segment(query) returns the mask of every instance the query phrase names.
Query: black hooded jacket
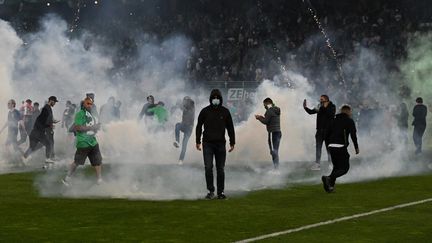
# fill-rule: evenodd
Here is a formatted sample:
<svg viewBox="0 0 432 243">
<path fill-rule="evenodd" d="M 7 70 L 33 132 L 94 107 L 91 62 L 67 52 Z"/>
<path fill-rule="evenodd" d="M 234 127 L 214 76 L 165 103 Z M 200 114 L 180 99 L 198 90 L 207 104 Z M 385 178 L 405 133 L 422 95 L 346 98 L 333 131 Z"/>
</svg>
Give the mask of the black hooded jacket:
<svg viewBox="0 0 432 243">
<path fill-rule="evenodd" d="M 317 118 L 316 129 L 319 130 L 323 130 L 327 129 L 331 122 L 334 118 L 335 117 L 336 109 L 335 105 L 330 101 L 327 107 L 322 106 L 321 105 L 319 109 L 315 108 L 316 109 L 310 109 L 306 107 L 304 108 L 307 113 L 310 114 L 316 114 L 317 112 Z"/>
<path fill-rule="evenodd" d="M 350 135 L 354 145 L 355 149 L 359 149 L 358 145 L 356 133 L 356 129 L 354 121 L 348 115 L 344 113 L 336 114 L 336 117 L 331 123 L 327 131 L 326 136 L 326 141 L 330 144 L 342 144 L 346 148 L 349 144 L 348 140 Z"/>
<path fill-rule="evenodd" d="M 203 133 L 203 142 L 214 143 L 225 143 L 225 128 L 228 132 L 230 146 L 235 144 L 235 136 L 234 127 L 231 115 L 228 109 L 222 106 L 222 96 L 220 91 L 216 89 L 217 90 L 212 90 L 209 100 L 210 101 L 210 105 L 202 109 L 198 117 L 196 129 L 196 143 L 201 145 L 201 136 Z M 216 106 L 211 104 L 211 100 L 216 97 L 220 100 L 220 104 Z M 202 132 L 202 127 L 204 124 L 204 132 Z"/>
</svg>

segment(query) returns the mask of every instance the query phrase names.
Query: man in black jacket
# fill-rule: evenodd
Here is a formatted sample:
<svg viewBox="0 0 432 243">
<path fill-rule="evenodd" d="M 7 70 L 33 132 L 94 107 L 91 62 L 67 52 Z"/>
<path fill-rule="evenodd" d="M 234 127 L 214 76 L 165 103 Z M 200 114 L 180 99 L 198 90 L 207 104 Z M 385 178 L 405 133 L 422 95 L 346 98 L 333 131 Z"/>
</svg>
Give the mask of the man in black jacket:
<svg viewBox="0 0 432 243">
<path fill-rule="evenodd" d="M 310 169 L 315 170 L 320 170 L 321 152 L 323 143 L 325 140 L 325 136 L 327 132 L 328 127 L 335 116 L 336 108 L 334 104 L 330 101 L 328 95 L 320 95 L 320 103 L 318 107 L 311 109 L 307 108 L 306 98 L 303 103 L 304 110 L 309 114 L 317 114 L 316 130 L 317 129 L 315 137 L 316 143 L 316 161 L 315 159 L 316 164 Z"/>
<path fill-rule="evenodd" d="M 213 175 L 213 157 L 215 158 L 217 175 L 217 189 L 218 199 L 225 199 L 226 197 L 224 193 L 224 179 L 225 181 L 224 169 L 226 157 L 226 150 L 225 129 L 227 129 L 229 138 L 230 147 L 229 152 L 234 151 L 235 141 L 235 136 L 234 127 L 231 115 L 228 109 L 222 106 L 222 94 L 217 88 L 211 91 L 209 102 L 210 100 L 210 105 L 202 109 L 198 117 L 198 120 L 196 128 L 196 146 L 197 150 L 201 151 L 201 135 L 203 134 L 203 153 L 205 169 L 206 182 L 208 193 L 205 198 L 210 199 L 214 198 L 214 191 L 215 191 Z M 204 126 L 204 133 L 202 130 L 202 126 Z"/>
<path fill-rule="evenodd" d="M 183 100 L 181 110 L 182 108 L 183 113 L 182 114 L 182 120 L 181 122 L 176 124 L 175 127 L 175 140 L 174 145 L 177 149 L 179 147 L 180 135 L 180 130 L 184 135 L 183 134 L 182 146 L 181 151 L 179 159 L 179 165 L 182 165 L 184 160 L 187 146 L 187 144 L 191 135 L 193 129 L 195 114 L 195 106 L 194 102 L 190 97 L 186 96 Z"/>
<path fill-rule="evenodd" d="M 39 149 L 44 145 L 46 149 L 46 163 L 54 163 L 53 156 L 54 158 L 53 143 L 54 143 L 53 138 L 54 128 L 54 124 L 60 121 L 54 120 L 53 116 L 52 109 L 58 101 L 54 95 L 48 98 L 48 103 L 44 106 L 36 120 L 32 131 L 30 134 L 30 145 L 24 154 L 24 158 L 27 159 L 30 154 L 35 151 Z"/>
<path fill-rule="evenodd" d="M 341 113 L 335 116 L 336 117 L 329 126 L 326 137 L 328 144 L 328 149 L 331 155 L 333 166 L 333 170 L 329 176 L 322 176 L 322 180 L 324 188 L 326 192 L 333 192 L 335 184 L 337 178 L 347 173 L 349 169 L 349 158 L 350 156 L 347 149 L 349 145 L 348 139 L 350 135 L 352 141 L 353 141 L 356 153 L 357 155 L 359 152 L 359 148 L 357 140 L 355 123 L 352 118 L 352 111 L 351 107 L 347 105 L 343 105 L 341 108 Z"/>
<path fill-rule="evenodd" d="M 413 112 L 414 120 L 412 123 L 413 127 L 414 125 L 413 137 L 414 143 L 416 147 L 416 152 L 415 152 L 417 155 L 422 153 L 422 138 L 424 134 L 426 128 L 426 124 L 427 108 L 423 103 L 423 99 L 419 96 L 416 100 L 416 104 L 414 107 Z"/>
<path fill-rule="evenodd" d="M 278 169 L 279 165 L 279 155 L 278 153 L 280 142 L 282 135 L 280 127 L 280 116 L 281 112 L 280 108 L 276 106 L 270 98 L 266 98 L 263 102 L 264 106 L 266 110 L 264 116 L 259 115 L 255 115 L 255 118 L 261 122 L 261 123 L 265 124 L 268 132 L 268 142 L 270 150 L 270 154 L 272 155 L 273 164 L 275 169 Z"/>
</svg>

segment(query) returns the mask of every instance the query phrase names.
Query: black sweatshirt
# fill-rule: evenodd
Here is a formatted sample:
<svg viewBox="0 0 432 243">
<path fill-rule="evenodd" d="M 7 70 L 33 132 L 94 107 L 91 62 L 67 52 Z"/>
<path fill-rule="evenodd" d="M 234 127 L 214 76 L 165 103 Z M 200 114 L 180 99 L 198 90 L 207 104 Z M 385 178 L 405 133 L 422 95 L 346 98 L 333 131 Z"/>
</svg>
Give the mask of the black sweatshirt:
<svg viewBox="0 0 432 243">
<path fill-rule="evenodd" d="M 421 104 L 418 104 L 414 106 L 413 112 L 414 120 L 412 124 L 414 126 L 426 126 L 427 107 L 425 105 Z"/>
<path fill-rule="evenodd" d="M 35 122 L 33 130 L 40 132 L 44 132 L 46 128 L 49 128 L 53 126 L 53 116 L 52 109 L 50 105 L 46 104 L 41 111 L 40 115 L 37 118 Z"/>
<path fill-rule="evenodd" d="M 220 100 L 220 105 L 215 106 L 211 104 L 208 106 L 202 109 L 198 117 L 196 129 L 196 143 L 201 144 L 202 127 L 204 124 L 203 142 L 216 143 L 225 143 L 225 129 L 227 129 L 230 142 L 229 140 L 230 145 L 235 145 L 235 136 L 234 127 L 231 115 L 228 109 L 222 106 L 222 95 L 217 95 Z M 210 103 L 211 101 L 212 95 L 210 98 Z"/>
<path fill-rule="evenodd" d="M 314 114 L 318 113 L 317 116 L 316 130 L 323 130 L 327 129 L 331 122 L 334 118 L 335 117 L 336 109 L 335 105 L 331 102 L 330 101 L 327 107 L 322 106 L 321 105 L 319 109 L 310 109 L 306 107 L 304 107 L 305 111 L 309 114 Z"/>
<path fill-rule="evenodd" d="M 345 148 L 348 147 L 349 143 L 348 139 L 350 134 L 352 140 L 354 144 L 355 149 L 359 149 L 358 145 L 356 133 L 356 129 L 354 121 L 348 115 L 344 113 L 336 114 L 336 118 L 332 121 L 326 134 L 326 138 L 329 144 L 342 144 Z"/>
</svg>

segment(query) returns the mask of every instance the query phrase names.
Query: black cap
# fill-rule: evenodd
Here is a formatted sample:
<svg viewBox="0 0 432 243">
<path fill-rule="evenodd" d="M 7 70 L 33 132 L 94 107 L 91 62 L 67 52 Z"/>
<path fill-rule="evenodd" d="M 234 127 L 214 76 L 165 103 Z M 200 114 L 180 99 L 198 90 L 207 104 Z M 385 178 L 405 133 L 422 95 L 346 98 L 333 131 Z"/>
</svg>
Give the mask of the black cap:
<svg viewBox="0 0 432 243">
<path fill-rule="evenodd" d="M 59 102 L 55 96 L 50 96 L 48 99 L 48 101 L 50 101 Z"/>
</svg>

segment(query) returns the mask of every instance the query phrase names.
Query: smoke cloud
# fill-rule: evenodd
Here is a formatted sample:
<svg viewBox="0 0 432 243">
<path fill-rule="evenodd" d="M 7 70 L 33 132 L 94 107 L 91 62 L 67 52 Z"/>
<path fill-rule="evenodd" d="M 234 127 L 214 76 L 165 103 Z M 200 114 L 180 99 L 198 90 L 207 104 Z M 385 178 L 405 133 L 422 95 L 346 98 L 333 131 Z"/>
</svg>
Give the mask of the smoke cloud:
<svg viewBox="0 0 432 243">
<path fill-rule="evenodd" d="M 67 37 L 67 23 L 52 14 L 44 18 L 41 31 L 20 38 L 6 22 L 0 21 L 0 33 L 6 40 L 0 44 L 1 63 L 0 74 L 2 88 L 0 92 L 1 103 L 14 96 L 19 101 L 28 98 L 41 103 L 50 95 L 56 95 L 61 101 L 54 109 L 55 117 L 60 119 L 66 99 L 78 104 L 87 91 L 95 91 L 96 103 L 99 107 L 111 96 L 122 101 L 122 120 L 106 124 L 98 136 L 105 165 L 103 175 L 105 181 L 104 185 L 96 185 L 91 173 L 87 173 L 88 166 L 79 170 L 70 188 L 64 188 L 59 181 L 65 175 L 64 168 L 72 161 L 74 152 L 73 139 L 60 127 L 56 127 L 56 154 L 60 161 L 57 168 L 40 175 L 35 181 L 35 185 L 42 196 L 91 197 L 102 197 L 163 200 L 201 198 L 205 193 L 205 185 L 202 154 L 195 149 L 194 132 L 190 138 L 184 166 L 177 166 L 179 151 L 173 147 L 175 123 L 181 120 L 181 111 L 173 110 L 164 129 L 154 132 L 154 122 L 137 122 L 137 117 L 147 95 L 154 94 L 156 101 L 162 100 L 169 109 L 174 106 L 187 95 L 196 101 L 196 118 L 200 110 L 208 104 L 209 89 L 191 89 L 189 84 L 181 75 L 193 42 L 183 35 L 177 35 L 158 41 L 147 38 L 145 34 L 137 38 L 137 56 L 121 70 L 114 70 L 115 51 L 90 33 L 85 33 L 75 38 Z M 266 80 L 257 89 L 255 99 L 247 107 L 251 112 L 248 119 L 236 126 L 237 148 L 227 157 L 226 180 L 227 193 L 240 194 L 253 190 L 282 187 L 294 183 L 319 183 L 320 173 L 312 173 L 308 169 L 315 156 L 314 134 L 316 117 L 305 113 L 302 106 L 303 99 L 307 99 L 310 107 L 315 105 L 319 96 L 312 81 L 301 75 L 301 70 L 286 70 L 282 69 L 273 80 Z M 361 154 L 354 159 L 352 169 L 341 181 L 358 181 L 383 177 L 417 173 L 425 168 L 419 163 L 406 164 L 409 146 L 399 141 L 400 132 L 397 127 L 389 126 L 395 122 L 387 111 L 369 118 L 374 121 L 373 134 L 366 134 L 359 130 Z M 391 74 L 387 71 L 383 60 L 371 50 L 360 48 L 343 64 L 344 70 L 355 93 L 345 93 L 334 81 L 326 88 L 338 107 L 342 102 L 351 101 L 355 95 L 367 100 L 373 97 L 381 104 L 397 104 L 396 84 L 385 82 Z M 279 175 L 271 173 L 272 164 L 267 142 L 267 133 L 264 125 L 254 119 L 254 115 L 265 113 L 261 100 L 270 96 L 281 109 L 282 142 L 280 148 L 281 170 Z M 36 169 L 42 165 L 42 152 L 38 151 L 27 169 Z M 334 73 L 322 71 L 322 79 L 333 80 Z M 277 85 L 282 80 L 289 80 L 290 86 L 285 88 Z M 0 120 L 6 120 L 6 110 L 1 106 Z M 385 110 L 393 110 L 389 105 Z M 327 155 L 323 149 L 323 159 Z M 325 167 L 321 173 L 328 171 Z"/>
</svg>

